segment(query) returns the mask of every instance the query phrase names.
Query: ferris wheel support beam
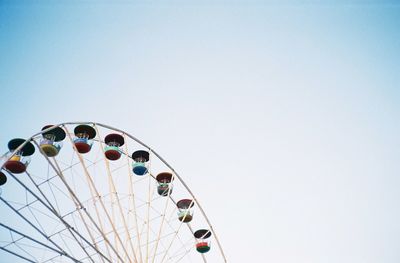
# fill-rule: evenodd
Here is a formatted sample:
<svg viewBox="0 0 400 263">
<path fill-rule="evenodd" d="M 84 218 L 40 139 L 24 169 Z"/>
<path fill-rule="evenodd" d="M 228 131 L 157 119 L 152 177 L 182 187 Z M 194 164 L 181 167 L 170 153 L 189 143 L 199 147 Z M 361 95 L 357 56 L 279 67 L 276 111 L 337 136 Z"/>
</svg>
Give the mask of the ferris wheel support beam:
<svg viewBox="0 0 400 263">
<path fill-rule="evenodd" d="M 155 257 L 156 257 L 156 253 L 158 248 L 158 243 L 159 245 L 160 238 L 162 231 L 165 219 L 165 217 L 168 205 L 168 199 L 167 199 L 162 215 L 162 219 L 158 234 L 154 251 L 152 259 L 152 263 L 154 263 Z M 170 190 L 169 192 L 168 190 L 168 198 L 169 196 Z M 177 231 L 179 231 L 178 229 Z"/>
<path fill-rule="evenodd" d="M 156 255 L 158 247 L 158 246 L 160 239 L 163 228 L 164 223 L 165 219 L 165 217 L 168 205 L 169 202 L 167 200 L 162 214 L 162 221 L 159 230 L 154 251 L 152 259 L 152 263 L 154 263 L 154 262 Z M 168 196 L 170 192 L 169 190 L 168 194 Z M 180 229 L 176 230 L 179 231 L 179 230 Z"/>
<path fill-rule="evenodd" d="M 84 237 L 66 222 L 56 211 L 51 209 L 47 204 L 34 193 L 24 184 L 14 175 L 11 173 L 9 173 L 17 182 L 31 194 L 43 205 L 50 211 L 58 218 L 59 218 L 62 223 L 67 226 L 68 229 L 70 229 L 76 234 L 90 246 L 94 249 L 101 255 L 109 262 L 112 262 L 107 258 L 105 257 L 103 253 L 102 253 L 98 250 Z M 25 141 L 25 143 L 20 145 L 21 148 L 29 141 L 31 140 L 40 133 L 34 135 L 29 139 Z M 11 208 L 12 208 L 16 213 L 21 214 L 11 206 L 6 202 L 7 205 Z M 36 229 L 38 230 L 30 221 L 25 218 L 24 219 Z M 14 155 L 18 150 L 18 149 L 13 152 Z M 0 200 L 4 200 L 1 198 L 0 196 Z M 60 249 L 62 248 L 59 248 L 57 244 L 56 246 Z M 51 239 L 46 236 L 46 238 Z"/>
<path fill-rule="evenodd" d="M 0 196 L 0 200 L 3 202 L 10 208 L 19 216 L 32 227 L 37 231 L 47 240 L 60 250 L 60 255 L 64 255 L 69 258 L 75 262 L 79 262 L 79 261 L 71 256 L 70 256 L 56 243 L 48 236 L 37 227 L 31 222 L 23 215 L 4 199 Z"/>
<path fill-rule="evenodd" d="M 68 192 L 69 194 L 74 203 L 76 210 L 77 210 L 82 221 L 84 226 L 88 233 L 90 238 L 92 241 L 95 248 L 95 251 L 98 252 L 99 250 L 93 234 L 90 229 L 80 209 L 85 207 L 80 207 L 78 202 L 77 202 L 69 190 Z M 59 175 L 61 180 L 64 182 L 65 182 L 65 178 L 56 159 L 54 157 L 54 162 L 58 170 L 59 171 L 55 171 L 57 175 Z M 100 253 L 99 256 L 103 263 L 104 263 L 104 258 Z M 94 262 L 91 256 L 87 253 L 86 253 L 90 259 Z M 106 259 L 109 263 L 111 261 L 106 258 Z M 83 246 L 82 248 L 86 251 L 86 250 Z M 110 257 L 110 254 L 107 255 Z M 54 166 L 53 169 L 55 169 Z"/>
<path fill-rule="evenodd" d="M 104 263 L 104 259 L 111 263 L 111 260 L 108 258 L 102 253 L 100 251 L 95 241 L 93 234 L 92 234 L 88 225 L 82 214 L 81 210 L 85 211 L 85 213 L 93 223 L 95 225 L 96 229 L 102 233 L 99 229 L 99 228 L 91 217 L 87 212 L 85 208 L 82 203 L 74 193 L 71 188 L 66 181 L 62 171 L 61 170 L 58 164 L 56 159 L 54 159 L 55 163 L 55 166 L 51 163 L 47 156 L 45 156 L 55 172 L 56 172 L 57 176 L 59 176 L 61 180 L 66 187 L 70 195 L 74 202 L 76 209 L 77 209 L 82 221 L 84 224 L 92 240 L 93 244 L 88 241 L 84 239 L 86 243 L 90 246 L 100 255 L 100 257 Z M 105 247 L 108 248 L 108 246 Z"/>
<path fill-rule="evenodd" d="M 173 199 L 172 195 L 170 195 L 169 198 L 175 206 L 177 206 L 177 202 Z M 191 233 L 194 234 L 194 232 L 189 223 L 188 222 L 187 226 Z M 203 261 L 203 262 L 207 262 L 206 261 L 204 254 L 201 254 Z M 183 246 L 184 247 L 185 247 L 182 241 L 179 237 L 178 235 L 178 240 L 180 241 Z M 155 179 L 157 178 L 152 174 L 150 174 L 151 177 Z M 175 209 L 171 214 L 169 218 L 171 218 L 172 214 L 175 212 L 176 208 Z M 194 202 L 193 199 L 192 201 Z M 168 221 L 167 223 L 169 224 Z"/>
<path fill-rule="evenodd" d="M 48 204 L 54 212 L 55 211 L 58 215 L 59 213 L 51 203 L 46 196 L 42 191 L 38 185 L 33 179 L 31 175 L 26 170 L 25 172 L 31 181 L 35 186 L 40 193 L 47 202 Z M 79 245 L 87 256 L 89 256 L 88 252 L 86 250 L 82 245 L 74 234 L 71 230 L 69 226 L 69 225 L 64 224 L 66 228 L 70 233 L 75 240 Z M 34 144 L 35 144 L 38 146 L 36 142 L 36 141 L 33 140 Z M 92 258 L 92 262 L 94 262 Z"/>
<path fill-rule="evenodd" d="M 90 124 L 99 126 L 108 129 L 121 132 L 144 147 L 148 148 L 153 154 L 161 160 L 176 176 L 195 201 L 199 209 L 206 221 L 215 239 L 218 246 L 220 252 L 225 262 L 228 262 L 222 248 L 221 244 L 208 218 L 199 202 L 190 189 L 179 175 L 175 171 L 170 164 L 161 157 L 158 153 L 154 151 L 147 145 L 135 137 L 121 130 L 108 125 L 103 124 L 94 122 L 65 122 L 50 127 L 35 134 L 28 139 L 13 151 L 8 160 L 24 146 L 33 138 L 41 134 L 49 131 L 55 127 L 63 126 L 68 125 Z M 4 164 L 0 167 L 3 168 Z M 192 228 L 191 230 L 192 234 L 193 232 Z M 202 256 L 204 260 L 204 255 L 202 255 Z M 70 137 L 68 131 L 67 133 Z"/>
<path fill-rule="evenodd" d="M 3 247 L 0 247 L 1 250 L 6 251 L 6 252 L 11 254 L 24 260 L 28 262 L 35 263 L 36 263 L 36 262 L 29 259 L 21 255 L 19 255 L 19 254 L 8 249 Z"/>
<path fill-rule="evenodd" d="M 76 151 L 82 167 L 84 171 L 85 175 L 90 187 L 91 195 L 92 193 L 93 202 L 100 225 L 100 227 L 95 223 L 94 219 L 90 216 L 86 210 L 85 211 L 86 215 L 90 218 L 92 222 L 96 227 L 98 231 L 99 231 L 106 242 L 121 261 L 121 262 L 125 262 L 124 261 L 121 256 L 118 252 L 110 242 L 104 233 L 104 231 L 102 225 L 101 217 L 100 215 L 95 201 L 97 196 L 102 207 L 115 233 L 119 238 L 120 241 L 123 247 L 123 244 L 118 234 L 108 212 L 107 211 L 98 191 L 95 186 L 93 181 L 88 172 L 83 159 L 81 155 L 77 150 L 75 145 L 74 144 L 71 136 L 66 127 L 64 126 L 67 132 L 68 137 L 70 140 L 73 146 L 75 151 Z M 83 206 L 81 202 L 79 200 L 79 204 Z M 127 256 L 128 254 L 125 248 L 125 252 Z M 78 200 L 75 194 L 74 195 L 78 202 Z M 70 193 L 73 193 L 72 189 Z"/>
<path fill-rule="evenodd" d="M 122 219 L 125 231 L 125 233 L 129 239 L 129 243 L 136 263 L 137 262 L 138 262 L 137 258 L 132 241 L 131 236 L 129 232 L 125 216 L 124 215 L 120 200 L 115 185 L 112 175 L 109 162 L 107 158 L 105 158 L 106 162 L 105 163 L 108 176 L 109 185 L 110 185 L 112 192 L 111 196 L 115 195 L 114 196 L 116 200 L 118 207 L 120 215 Z M 100 143 L 101 141 L 100 134 L 98 130 L 96 124 L 95 126 L 94 126 L 96 130 Z M 103 147 L 101 147 L 102 151 L 105 157 L 105 152 Z M 128 258 L 130 261 L 129 257 Z"/>
<path fill-rule="evenodd" d="M 57 253 L 61 255 L 64 255 L 63 251 L 60 251 L 49 246 L 31 237 L 26 235 L 21 232 L 18 231 L 13 228 L 6 225 L 0 222 L 0 226 L 23 237 L 31 241 L 44 247 Z M 79 262 L 78 260 L 77 262 Z"/>
<path fill-rule="evenodd" d="M 155 257 L 156 257 L 156 253 L 162 230 L 165 219 L 165 215 L 167 210 L 168 204 L 168 199 L 170 199 L 171 195 L 170 195 L 172 190 L 173 189 L 169 188 L 167 195 L 165 207 L 163 213 L 162 223 L 161 224 L 158 235 L 154 252 L 153 257 L 152 263 L 154 263 Z M 176 174 L 172 173 L 171 183 L 174 179 L 175 175 Z M 176 236 L 179 231 L 180 227 L 179 227 L 174 236 Z M 169 248 L 169 246 L 164 254 L 167 255 Z M 185 216 L 186 218 L 186 215 Z"/>
<path fill-rule="evenodd" d="M 198 207 L 205 219 L 210 228 L 210 229 L 213 234 L 214 238 L 216 241 L 223 258 L 226 263 L 228 261 L 227 260 L 215 231 L 212 226 L 210 221 L 208 218 L 199 202 L 193 193 L 183 180 L 168 162 L 161 157 L 158 153 L 153 150 L 147 145 L 135 137 L 119 129 L 106 125 L 98 123 L 93 123 L 95 124 L 102 127 L 122 132 L 135 141 L 145 147 L 151 150 L 153 154 L 159 158 L 166 166 L 172 170 L 172 171 L 183 185 L 193 198 Z"/>
<path fill-rule="evenodd" d="M 47 155 L 43 153 L 40 147 L 35 140 L 32 140 L 35 145 L 40 149 L 40 151 L 47 161 L 57 175 L 62 174 L 61 170 L 59 169 L 58 168 L 58 172 L 56 168 Z M 89 257 L 92 262 L 95 262 L 87 251 L 68 226 L 63 222 L 65 226 L 66 226 L 68 230 L 87 256 Z M 28 172 L 26 172 L 32 182 L 36 187 L 49 204 L 54 211 L 56 211 L 49 200 L 46 197 L 40 189 L 39 185 L 36 184 L 33 179 Z M 81 216 L 81 211 L 80 207 L 76 206 L 76 202 L 73 198 L 75 205 L 76 209 Z M 94 249 L 98 252 L 100 251 L 98 249 L 95 243 L 94 245 L 95 245 Z M 55 159 L 54 158 L 57 167 L 59 168 L 58 165 Z M 102 261 L 104 262 L 104 260 L 101 256 Z M 84 239 L 87 243 L 88 243 L 88 241 Z M 91 237 L 90 233 L 89 231 L 89 234 Z M 98 255 L 102 255 L 101 253 Z"/>
<path fill-rule="evenodd" d="M 168 247 L 164 254 L 163 259 L 162 257 L 161 263 L 163 262 L 168 253 L 168 252 L 176 238 L 180 229 L 183 224 L 185 217 L 186 219 L 186 213 L 184 217 L 182 220 L 179 225 L 178 229 L 175 234 Z M 189 208 L 191 207 L 194 202 L 194 200 L 192 200 L 189 206 Z M 205 260 L 205 258 L 202 259 Z"/>
<path fill-rule="evenodd" d="M 115 221 L 116 223 L 114 204 L 114 199 L 113 190 L 109 181 L 108 180 L 109 189 L 110 193 L 109 198 L 110 198 L 111 210 L 111 214 L 112 218 L 110 221 L 111 224 L 114 225 Z M 115 247 L 119 254 L 119 245 L 117 233 L 118 234 L 115 230 L 111 233 L 113 233 L 114 239 L 114 243 Z M 97 140 L 100 145 L 100 148 L 102 148 L 101 144 L 101 140 L 100 135 L 99 138 Z M 96 131 L 96 135 L 98 135 L 98 130 L 95 124 L 94 127 Z M 87 172 L 86 171 L 88 169 L 84 168 L 85 170 L 85 172 L 89 177 L 89 173 Z M 129 260 L 129 257 L 127 253 L 125 255 L 125 259 L 127 256 Z M 95 190 L 96 193 L 97 191 L 93 183 L 93 187 Z M 93 140 L 96 140 L 96 138 L 93 138 Z M 104 150 L 103 152 L 103 157 L 104 155 Z M 122 246 L 123 247 L 124 247 L 123 243 Z M 109 180 L 109 176 L 108 179 Z"/>
<path fill-rule="evenodd" d="M 140 241 L 141 240 L 139 232 L 139 228 L 137 219 L 136 206 L 134 191 L 133 186 L 133 177 L 132 170 L 130 164 L 128 151 L 127 144 L 125 144 L 125 148 L 127 164 L 129 177 L 129 194 L 132 198 L 131 199 L 132 205 L 131 203 L 134 212 L 135 226 L 138 243 L 139 251 L 140 262 L 142 262 L 143 259 L 142 256 Z M 126 134 L 124 133 L 123 132 L 124 140 L 126 140 Z"/>
<path fill-rule="evenodd" d="M 175 263 L 177 263 L 181 261 L 190 251 L 191 250 L 187 250 Z"/>
<path fill-rule="evenodd" d="M 151 198 L 151 181 L 150 176 L 148 176 L 148 193 L 147 212 L 147 218 L 145 222 L 147 223 L 147 227 L 146 242 L 146 259 L 145 263 L 148 263 L 149 251 L 149 242 L 150 224 L 150 216 Z M 151 167 L 152 167 L 151 163 L 151 159 L 150 157 L 149 164 L 149 174 L 151 173 Z M 150 155 L 152 153 L 150 149 L 149 152 Z M 127 134 L 128 136 L 130 135 L 128 134 Z"/>
</svg>

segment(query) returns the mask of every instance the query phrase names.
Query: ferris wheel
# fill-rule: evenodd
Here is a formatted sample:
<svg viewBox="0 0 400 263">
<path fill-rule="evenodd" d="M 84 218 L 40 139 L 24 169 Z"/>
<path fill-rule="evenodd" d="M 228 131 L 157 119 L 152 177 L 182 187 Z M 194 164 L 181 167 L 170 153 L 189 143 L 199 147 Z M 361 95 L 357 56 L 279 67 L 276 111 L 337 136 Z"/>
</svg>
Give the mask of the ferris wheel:
<svg viewBox="0 0 400 263">
<path fill-rule="evenodd" d="M 182 179 L 170 165 L 150 147 L 128 133 L 103 124 L 91 122 L 71 122 L 44 126 L 41 131 L 26 139 L 17 138 L 10 140 L 7 146 L 9 151 L 2 156 L 0 163 L 0 259 L 9 258 L 14 262 L 133 262 L 137 263 L 190 262 L 226 262 L 226 258 L 216 234 L 199 202 Z"/>
</svg>

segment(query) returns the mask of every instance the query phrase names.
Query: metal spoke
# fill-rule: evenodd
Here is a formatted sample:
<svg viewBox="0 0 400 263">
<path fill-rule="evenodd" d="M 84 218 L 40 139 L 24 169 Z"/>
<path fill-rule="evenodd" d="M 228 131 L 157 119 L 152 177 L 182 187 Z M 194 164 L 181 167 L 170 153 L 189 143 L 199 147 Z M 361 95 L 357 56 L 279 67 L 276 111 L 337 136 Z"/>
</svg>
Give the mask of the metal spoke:
<svg viewBox="0 0 400 263">
<path fill-rule="evenodd" d="M 196 215 L 194 219 L 200 218 L 212 235 L 217 248 L 210 254 L 199 254 L 195 257 L 207 263 L 207 257 L 216 255 L 221 262 L 227 262 L 223 249 L 213 227 L 198 200 L 177 172 L 153 149 L 135 137 L 124 131 L 107 125 L 95 122 L 65 122 L 47 128 L 31 136 L 15 149 L 3 155 L 1 169 L 8 172 L 13 184 L 22 189 L 21 194 L 4 197 L 0 196 L 0 204 L 6 209 L 4 213 L 11 213 L 18 219 L 16 223 L 22 226 L 0 222 L 0 228 L 11 233 L 8 241 L 2 242 L 1 250 L 27 262 L 65 262 L 71 260 L 75 262 L 125 262 L 136 263 L 175 262 L 190 261 L 196 240 L 191 224 L 185 222 L 186 214 L 178 221 L 176 203 L 171 193 L 173 182 L 176 186 L 177 194 L 185 194 L 184 198 L 190 198 L 196 205 Z M 12 173 L 4 168 L 5 164 L 28 143 L 33 143 L 44 158 L 34 159 L 22 176 Z M 44 151 L 43 137 L 57 127 L 63 128 L 67 139 L 63 144 L 70 147 L 49 158 Z M 70 133 L 68 129 L 77 125 L 90 125 L 96 132 L 90 140 L 95 143 L 88 154 L 80 154 L 72 136 L 81 136 Z M 120 151 L 123 158 L 119 161 L 109 161 L 105 155 L 104 140 L 101 135 L 109 131 L 120 134 L 126 143 Z M 146 161 L 147 175 L 135 177 L 133 170 L 134 161 L 129 153 L 132 147 L 147 150 L 150 158 Z M 154 171 L 161 172 L 168 172 L 172 174 L 171 184 L 165 196 L 157 194 L 157 184 Z"/>
</svg>

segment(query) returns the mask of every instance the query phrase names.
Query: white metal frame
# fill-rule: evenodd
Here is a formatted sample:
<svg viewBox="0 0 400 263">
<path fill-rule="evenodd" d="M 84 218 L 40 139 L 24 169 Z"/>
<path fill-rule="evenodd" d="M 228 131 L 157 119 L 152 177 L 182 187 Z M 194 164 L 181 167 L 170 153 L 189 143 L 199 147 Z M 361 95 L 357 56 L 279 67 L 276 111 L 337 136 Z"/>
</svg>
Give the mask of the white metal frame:
<svg viewBox="0 0 400 263">
<path fill-rule="evenodd" d="M 108 176 L 109 189 L 110 193 L 111 211 L 106 207 L 104 199 L 99 193 L 88 170 L 84 157 L 78 153 L 67 126 L 86 124 L 94 127 L 97 134 L 95 139 L 99 144 L 104 155 L 103 143 L 98 127 L 123 134 L 125 140 L 129 138 L 149 151 L 150 157 L 155 156 L 172 172 L 173 178 L 177 179 L 189 194 L 192 201 L 200 212 L 213 235 L 223 262 L 228 262 L 216 233 L 198 200 L 183 180 L 168 162 L 163 159 L 156 151 L 132 135 L 122 130 L 104 124 L 93 122 L 65 122 L 48 128 L 35 134 L 29 138 L 9 155 L 8 159 L 21 149 L 29 142 L 33 142 L 45 158 L 51 168 L 57 175 L 47 180 L 47 182 L 56 177 L 60 179 L 67 190 L 69 196 L 76 206 L 74 212 L 78 212 L 80 222 L 84 227 L 89 236 L 89 239 L 80 234 L 74 227 L 66 221 L 60 213 L 58 208 L 53 205 L 41 190 L 41 185 L 36 183 L 32 176 L 26 172 L 35 189 L 31 189 L 14 174 L 8 173 L 35 201 L 40 204 L 51 214 L 56 217 L 70 234 L 86 256 L 85 260 L 92 262 L 112 262 L 116 261 L 121 262 L 154 263 L 156 255 L 162 255 L 161 263 L 165 261 L 172 244 L 177 237 L 182 225 L 186 224 L 193 236 L 194 232 L 190 224 L 181 222 L 176 230 L 172 240 L 169 245 L 157 254 L 164 227 L 169 224 L 166 214 L 170 201 L 177 207 L 170 190 L 166 197 L 161 222 L 157 231 L 150 227 L 150 214 L 152 198 L 150 190 L 155 177 L 151 170 L 151 157 L 148 167 L 149 172 L 148 181 L 147 218 L 143 219 L 147 226 L 141 226 L 142 230 L 139 229 L 138 220 L 131 163 L 132 163 L 126 143 L 124 152 L 129 172 L 129 209 L 133 210 L 133 219 L 129 220 L 129 215 L 125 216 L 114 182 L 113 174 L 109 161 L 105 158 L 105 170 Z M 52 129 L 54 127 L 61 127 L 65 129 L 69 140 L 79 161 L 73 165 L 81 165 L 85 173 L 91 196 L 91 200 L 96 211 L 97 222 L 85 208 L 84 201 L 74 194 L 73 186 L 68 184 L 56 158 L 49 158 L 42 152 L 36 141 L 41 134 Z M 53 240 L 53 236 L 47 234 L 33 223 L 8 201 L 0 196 L 0 200 L 31 226 L 43 237 L 47 240 L 48 244 L 34 238 L 0 221 L 0 227 L 7 229 L 12 234 L 20 236 L 19 240 L 26 239 L 57 254 L 48 262 L 58 262 L 60 256 L 74 262 L 82 262 L 76 258 L 65 250 Z M 9 249 L 10 244 L 0 245 L 0 249 L 28 262 L 37 262 L 37 259 L 33 260 L 23 254 Z M 180 240 L 184 250 L 181 257 L 175 262 L 181 261 L 190 250 L 185 250 L 185 243 Z M 115 223 L 118 215 L 123 224 L 123 229 L 117 229 Z M 100 235 L 107 251 L 101 251 L 98 235 Z M 131 233 L 134 228 L 137 245 L 133 245 Z M 150 232 L 154 233 L 158 238 L 154 241 L 149 240 Z M 155 242 L 154 251 L 149 251 L 149 242 Z M 111 225 L 112 233 L 106 231 L 104 225 Z M 146 244 L 141 243 L 142 234 L 146 234 Z M 203 261 L 207 262 L 206 256 L 201 254 Z M 110 236 L 114 236 L 114 243 L 109 240 Z M 134 223 L 130 228 L 130 220 Z M 13 238 L 12 244 L 17 245 Z M 144 245 L 146 250 L 141 251 Z M 121 235 L 125 235 L 124 241 Z M 145 228 L 146 233 L 142 233 Z M 117 208 L 115 212 L 114 206 Z M 68 246 L 64 240 L 64 244 Z"/>
</svg>

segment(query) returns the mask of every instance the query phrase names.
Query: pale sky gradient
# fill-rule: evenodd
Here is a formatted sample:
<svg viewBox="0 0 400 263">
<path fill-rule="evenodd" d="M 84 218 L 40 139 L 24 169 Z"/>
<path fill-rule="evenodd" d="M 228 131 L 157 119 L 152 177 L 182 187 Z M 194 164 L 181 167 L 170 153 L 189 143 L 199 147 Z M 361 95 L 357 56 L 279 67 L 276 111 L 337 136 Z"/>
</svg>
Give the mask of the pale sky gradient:
<svg viewBox="0 0 400 263">
<path fill-rule="evenodd" d="M 126 130 L 153 147 L 174 166 L 202 203 L 219 237 L 230 262 L 317 263 L 396 263 L 400 261 L 400 73 L 400 5 L 395 1 L 304 1 L 219 1 L 0 1 L 0 77 L 2 129 L 0 136 L 0 147 L 5 153 L 8 140 L 15 137 L 27 137 L 40 130 L 45 124 L 69 121 L 97 121 Z"/>
</svg>

